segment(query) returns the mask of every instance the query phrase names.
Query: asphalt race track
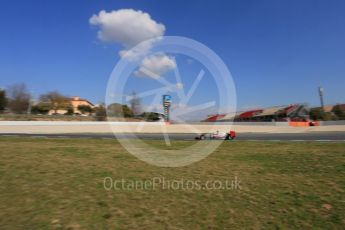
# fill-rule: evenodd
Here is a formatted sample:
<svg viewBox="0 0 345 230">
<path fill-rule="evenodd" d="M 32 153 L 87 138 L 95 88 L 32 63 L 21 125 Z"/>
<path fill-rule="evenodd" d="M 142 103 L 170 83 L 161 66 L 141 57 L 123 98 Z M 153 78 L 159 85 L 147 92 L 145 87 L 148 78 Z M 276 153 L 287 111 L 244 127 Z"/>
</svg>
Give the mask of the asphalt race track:
<svg viewBox="0 0 345 230">
<path fill-rule="evenodd" d="M 310 133 L 238 133 L 235 140 L 243 140 L 258 141 L 262 140 L 273 141 L 345 141 L 345 132 L 312 132 Z M 25 137 L 48 138 L 105 138 L 107 139 L 112 138 L 116 139 L 125 138 L 137 138 L 151 140 L 164 140 L 164 135 L 155 133 L 127 134 L 117 134 L 115 137 L 114 134 L 78 134 L 80 133 L 74 134 L 25 134 L 7 133 L 5 134 L 0 134 L 0 136 L 18 136 Z M 196 136 L 195 134 L 169 134 L 169 138 L 172 140 L 194 140 Z"/>
</svg>

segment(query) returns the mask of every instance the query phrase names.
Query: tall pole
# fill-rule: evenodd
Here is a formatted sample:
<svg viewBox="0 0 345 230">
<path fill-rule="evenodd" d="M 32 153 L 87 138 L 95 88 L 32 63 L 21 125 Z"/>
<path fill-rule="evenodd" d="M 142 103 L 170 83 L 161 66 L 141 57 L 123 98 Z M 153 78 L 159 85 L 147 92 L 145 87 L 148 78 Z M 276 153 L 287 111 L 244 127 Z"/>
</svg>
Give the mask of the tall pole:
<svg viewBox="0 0 345 230">
<path fill-rule="evenodd" d="M 324 91 L 323 87 L 320 86 L 319 89 L 319 94 L 320 98 L 321 108 L 324 109 L 324 101 L 323 94 L 324 96 Z"/>
<path fill-rule="evenodd" d="M 164 118 L 166 123 L 169 123 L 170 121 L 170 112 L 171 100 L 171 96 L 169 95 L 163 95 L 163 102 Z"/>
</svg>

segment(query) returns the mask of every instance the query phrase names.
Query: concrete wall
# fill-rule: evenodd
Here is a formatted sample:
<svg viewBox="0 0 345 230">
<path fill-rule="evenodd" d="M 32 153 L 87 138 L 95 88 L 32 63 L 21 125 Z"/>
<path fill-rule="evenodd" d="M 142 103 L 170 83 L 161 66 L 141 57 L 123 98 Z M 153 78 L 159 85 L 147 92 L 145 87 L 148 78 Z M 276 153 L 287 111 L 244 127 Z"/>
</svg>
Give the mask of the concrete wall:
<svg viewBox="0 0 345 230">
<path fill-rule="evenodd" d="M 34 133 L 38 134 L 51 133 L 57 133 L 61 134 L 68 133 L 166 133 L 205 133 L 218 131 L 223 132 L 227 132 L 231 129 L 239 133 L 291 133 L 314 132 L 333 132 L 338 131 L 345 132 L 345 125 L 335 125 L 306 127 L 294 127 L 280 124 L 280 123 L 273 125 L 236 125 L 232 126 L 222 123 L 215 125 L 208 123 L 200 125 L 201 124 L 177 124 L 167 125 L 163 122 L 95 122 L 37 122 L 33 121 L 23 122 L 10 122 L 2 121 L 0 124 L 0 133 L 4 134 L 23 133 Z"/>
<path fill-rule="evenodd" d="M 232 122 L 234 123 L 230 122 L 193 122 L 189 124 L 206 125 L 223 125 L 248 126 L 287 126 L 290 124 L 287 122 Z"/>
<path fill-rule="evenodd" d="M 230 124 L 237 126 L 235 125 L 242 126 L 289 126 L 289 122 L 233 122 L 235 123 L 227 122 L 194 122 L 190 124 L 205 125 L 232 125 Z M 345 120 L 340 120 L 338 121 L 320 121 L 320 126 L 324 126 L 341 125 L 345 125 Z"/>
<path fill-rule="evenodd" d="M 340 120 L 338 121 L 320 121 L 320 125 L 323 126 L 338 125 L 345 125 L 345 120 Z"/>
</svg>

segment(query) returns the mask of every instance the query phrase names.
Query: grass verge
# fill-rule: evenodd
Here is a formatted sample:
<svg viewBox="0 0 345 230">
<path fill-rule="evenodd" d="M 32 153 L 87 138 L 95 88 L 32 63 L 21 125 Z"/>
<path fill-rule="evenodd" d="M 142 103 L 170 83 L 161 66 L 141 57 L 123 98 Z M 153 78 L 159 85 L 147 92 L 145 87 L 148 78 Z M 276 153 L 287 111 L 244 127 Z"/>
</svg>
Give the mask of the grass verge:
<svg viewBox="0 0 345 230">
<path fill-rule="evenodd" d="M 342 229 L 345 223 L 345 143 L 325 143 L 307 142 L 303 143 L 283 142 L 225 142 L 213 154 L 201 161 L 186 167 L 174 168 L 161 168 L 149 165 L 137 159 L 125 151 L 116 140 L 86 139 L 49 139 L 0 137 L 0 229 L 210 229 Z M 117 189 L 106 190 L 103 183 L 105 177 L 110 177 L 113 181 L 120 180 L 143 182 L 159 178 L 168 183 L 176 181 L 198 181 L 203 185 L 210 181 L 223 183 L 237 178 L 240 182 L 240 189 L 187 189 L 180 187 L 176 189 L 168 188 L 162 184 L 148 189 L 121 187 Z M 160 146 L 162 141 L 149 141 L 153 145 Z M 176 141 L 174 145 L 186 145 L 185 141 Z"/>
</svg>

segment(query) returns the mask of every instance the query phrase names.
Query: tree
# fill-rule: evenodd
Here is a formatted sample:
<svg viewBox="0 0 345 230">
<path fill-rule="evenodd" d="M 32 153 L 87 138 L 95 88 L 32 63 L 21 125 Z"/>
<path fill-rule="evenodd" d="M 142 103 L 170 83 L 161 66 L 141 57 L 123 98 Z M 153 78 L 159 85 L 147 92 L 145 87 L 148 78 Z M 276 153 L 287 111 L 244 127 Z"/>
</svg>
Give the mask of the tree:
<svg viewBox="0 0 345 230">
<path fill-rule="evenodd" d="M 70 99 L 67 97 L 59 93 L 60 92 L 52 91 L 54 92 L 49 92 L 40 96 L 40 102 L 49 108 L 49 110 L 54 110 L 54 113 L 57 113 L 58 110 L 63 109 L 67 109 L 71 106 Z"/>
<path fill-rule="evenodd" d="M 325 113 L 323 109 L 321 108 L 313 108 L 311 109 L 310 110 L 310 114 L 309 114 L 311 119 L 314 120 L 323 120 L 324 115 Z"/>
<path fill-rule="evenodd" d="M 105 121 L 106 119 L 106 110 L 104 104 L 100 104 L 99 106 L 95 107 L 94 111 L 95 109 L 95 113 L 96 119 L 98 121 Z"/>
<path fill-rule="evenodd" d="M 15 84 L 9 87 L 8 90 L 9 101 L 8 104 L 9 109 L 14 113 L 21 114 L 26 113 L 28 109 L 30 101 L 31 96 L 30 95 L 25 84 L 21 83 L 22 84 Z"/>
<path fill-rule="evenodd" d="M 123 118 L 124 117 L 133 117 L 133 111 L 126 105 L 122 105 Z"/>
<path fill-rule="evenodd" d="M 93 109 L 88 105 L 80 105 L 77 107 L 79 111 L 83 114 L 89 113 L 89 114 L 93 112 Z"/>
<path fill-rule="evenodd" d="M 63 114 L 65 115 L 73 115 L 74 113 L 74 109 L 72 105 L 70 103 L 69 106 L 68 104 L 66 108 L 67 112 L 65 113 Z"/>
<path fill-rule="evenodd" d="M 7 105 L 7 101 L 6 92 L 5 90 L 0 89 L 0 113 L 2 113 L 5 109 Z"/>
<path fill-rule="evenodd" d="M 32 106 L 31 113 L 34 114 L 46 114 L 48 113 L 50 109 L 48 105 L 47 107 L 47 104 L 42 103 L 38 103 L 37 105 Z"/>
<path fill-rule="evenodd" d="M 336 120 L 336 118 L 333 114 L 329 112 L 325 112 L 322 107 L 321 109 L 320 107 L 318 108 L 313 108 L 311 109 L 309 114 L 311 119 L 314 120 L 321 120 L 325 121 L 330 120 Z"/>
<path fill-rule="evenodd" d="M 141 103 L 140 99 L 137 95 L 136 92 L 133 92 L 131 97 L 130 104 L 130 108 L 133 113 L 134 116 L 137 116 L 141 114 Z"/>
<path fill-rule="evenodd" d="M 340 105 L 336 105 L 335 107 L 334 105 L 333 112 L 337 117 L 339 120 L 345 120 L 345 112 L 341 107 Z"/>
<path fill-rule="evenodd" d="M 326 112 L 323 117 L 324 122 L 325 121 L 332 120 L 337 120 L 337 115 L 336 117 L 333 113 L 329 112 Z"/>
<path fill-rule="evenodd" d="M 109 116 L 122 117 L 133 117 L 133 113 L 131 109 L 126 105 L 124 105 L 117 103 L 112 103 L 114 104 L 110 104 L 107 108 L 107 112 Z"/>
<path fill-rule="evenodd" d="M 150 112 L 144 112 L 141 116 L 145 118 L 146 121 L 159 121 L 160 119 L 160 117 L 158 113 Z"/>
<path fill-rule="evenodd" d="M 108 105 L 107 110 L 107 114 L 110 116 L 115 116 L 117 117 L 122 116 L 122 105 L 118 103 L 115 103 Z"/>
</svg>

